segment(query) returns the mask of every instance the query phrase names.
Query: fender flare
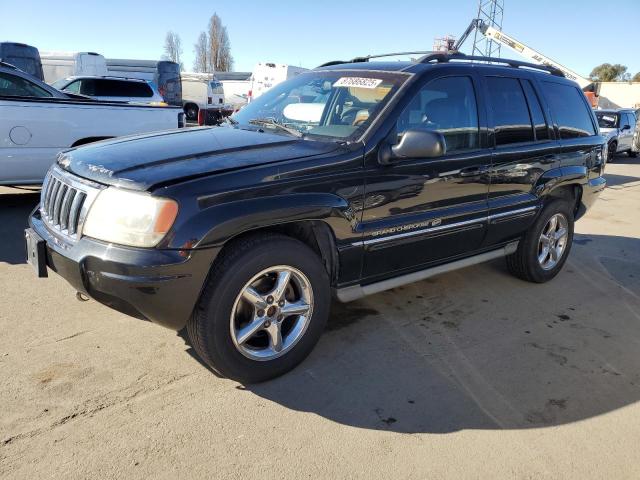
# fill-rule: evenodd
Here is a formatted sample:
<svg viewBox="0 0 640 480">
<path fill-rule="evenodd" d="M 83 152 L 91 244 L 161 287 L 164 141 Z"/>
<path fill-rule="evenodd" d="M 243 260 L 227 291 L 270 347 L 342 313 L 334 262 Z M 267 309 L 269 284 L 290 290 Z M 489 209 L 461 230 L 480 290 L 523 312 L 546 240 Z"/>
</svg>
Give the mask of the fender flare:
<svg viewBox="0 0 640 480">
<path fill-rule="evenodd" d="M 166 248 L 184 249 L 189 248 L 204 248 L 221 247 L 231 239 L 254 230 L 278 226 L 289 223 L 303 221 L 322 221 L 327 224 L 336 238 L 340 238 L 340 233 L 348 234 L 353 232 L 354 212 L 346 200 L 336 195 L 323 193 L 296 193 L 240 200 L 213 205 L 194 215 L 189 215 L 189 220 L 178 227 Z"/>
</svg>

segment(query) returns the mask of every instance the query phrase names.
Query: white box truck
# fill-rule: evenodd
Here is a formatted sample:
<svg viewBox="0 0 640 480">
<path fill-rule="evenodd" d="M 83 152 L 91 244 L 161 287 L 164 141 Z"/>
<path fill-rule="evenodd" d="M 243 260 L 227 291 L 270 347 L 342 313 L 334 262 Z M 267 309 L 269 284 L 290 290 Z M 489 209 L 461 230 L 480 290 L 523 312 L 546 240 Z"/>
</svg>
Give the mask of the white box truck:
<svg viewBox="0 0 640 480">
<path fill-rule="evenodd" d="M 222 83 L 216 79 L 213 74 L 205 73 L 196 73 L 186 72 L 181 74 L 183 108 L 188 120 L 195 121 L 198 117 L 199 109 L 222 108 L 225 102 L 225 94 Z"/>
<path fill-rule="evenodd" d="M 100 54 L 93 52 L 41 52 L 40 55 L 45 82 L 51 84 L 60 79 L 75 76 L 107 76 L 107 68 L 105 58 Z"/>
<path fill-rule="evenodd" d="M 248 93 L 248 102 L 256 98 L 269 89 L 278 84 L 308 70 L 309 69 L 283 64 L 278 64 L 266 62 L 264 63 L 258 63 L 255 67 L 250 80 L 250 89 Z"/>
</svg>

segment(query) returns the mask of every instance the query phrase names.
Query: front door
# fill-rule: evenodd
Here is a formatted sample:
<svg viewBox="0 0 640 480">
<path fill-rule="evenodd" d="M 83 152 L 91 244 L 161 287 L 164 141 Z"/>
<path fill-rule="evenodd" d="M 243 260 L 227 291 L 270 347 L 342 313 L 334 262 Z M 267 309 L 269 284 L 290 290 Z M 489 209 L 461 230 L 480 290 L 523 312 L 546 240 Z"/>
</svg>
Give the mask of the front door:
<svg viewBox="0 0 640 480">
<path fill-rule="evenodd" d="M 367 166 L 362 222 L 365 251 L 363 270 L 363 278 L 370 281 L 411 271 L 478 249 L 484 238 L 486 227 L 488 183 L 487 171 L 491 161 L 491 151 L 481 144 L 479 113 L 476 94 L 478 89 L 475 77 L 462 75 L 440 78 L 427 82 L 399 116 L 396 127 L 398 136 L 410 129 L 434 130 L 444 134 L 448 150 L 444 156 L 435 158 L 414 158 L 395 161 L 390 165 L 374 164 Z"/>
</svg>

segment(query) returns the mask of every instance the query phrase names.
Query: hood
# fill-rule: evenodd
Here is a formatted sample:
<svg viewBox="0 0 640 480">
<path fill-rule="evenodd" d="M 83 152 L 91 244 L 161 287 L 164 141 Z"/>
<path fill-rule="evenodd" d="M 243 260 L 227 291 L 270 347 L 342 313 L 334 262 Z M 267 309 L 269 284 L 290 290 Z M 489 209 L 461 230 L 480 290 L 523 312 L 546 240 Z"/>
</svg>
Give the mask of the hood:
<svg viewBox="0 0 640 480">
<path fill-rule="evenodd" d="M 305 140 L 279 134 L 222 127 L 203 127 L 182 129 L 128 137 L 99 142 L 64 152 L 60 155 L 57 162 L 64 169 L 78 176 L 101 183 L 137 190 L 148 190 L 157 185 L 175 183 L 181 180 L 227 171 L 328 153 L 339 147 L 336 143 Z"/>
</svg>

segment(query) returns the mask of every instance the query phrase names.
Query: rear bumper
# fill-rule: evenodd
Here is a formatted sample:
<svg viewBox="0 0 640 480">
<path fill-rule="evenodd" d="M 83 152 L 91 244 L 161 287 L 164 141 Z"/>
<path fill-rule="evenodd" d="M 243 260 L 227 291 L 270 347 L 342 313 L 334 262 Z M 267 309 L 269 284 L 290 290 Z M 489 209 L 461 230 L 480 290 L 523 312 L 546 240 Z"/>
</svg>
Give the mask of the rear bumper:
<svg viewBox="0 0 640 480">
<path fill-rule="evenodd" d="M 582 186 L 582 195 L 575 218 L 576 220 L 582 217 L 591 207 L 606 187 L 606 179 L 602 176 L 590 179 L 587 183 Z"/>
<path fill-rule="evenodd" d="M 62 277 L 77 290 L 103 304 L 128 315 L 153 322 L 175 330 L 180 330 L 185 326 L 199 297 L 212 263 L 219 249 L 191 250 L 166 250 L 120 247 L 83 237 L 73 245 L 66 244 L 48 230 L 36 210 L 29 219 L 29 226 L 46 241 L 46 266 Z"/>
</svg>

